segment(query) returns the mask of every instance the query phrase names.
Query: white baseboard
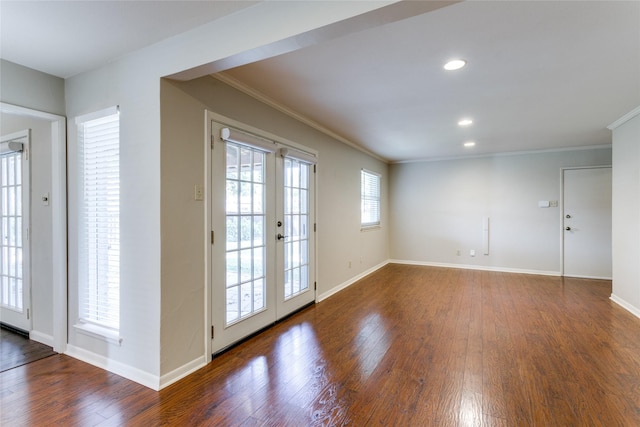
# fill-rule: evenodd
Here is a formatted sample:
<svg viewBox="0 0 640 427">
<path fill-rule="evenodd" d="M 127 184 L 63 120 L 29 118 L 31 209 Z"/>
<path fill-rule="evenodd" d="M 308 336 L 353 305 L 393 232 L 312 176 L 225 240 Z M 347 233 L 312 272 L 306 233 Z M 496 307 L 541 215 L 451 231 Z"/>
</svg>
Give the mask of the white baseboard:
<svg viewBox="0 0 640 427">
<path fill-rule="evenodd" d="M 45 334 L 41 332 L 35 330 L 31 330 L 29 334 L 29 339 L 33 340 L 51 347 L 55 346 L 54 345 L 54 340 L 53 336 Z"/>
<path fill-rule="evenodd" d="M 563 275 L 566 277 L 573 278 L 587 279 L 604 280 L 612 280 L 612 277 L 593 276 L 573 275 L 565 275 L 567 274 Z"/>
<path fill-rule="evenodd" d="M 203 367 L 207 364 L 208 360 L 206 356 L 200 356 L 192 361 L 166 374 L 161 376 L 160 381 L 160 385 L 159 390 L 164 388 L 189 375 L 199 369 Z"/>
<path fill-rule="evenodd" d="M 72 357 L 97 367 L 121 376 L 130 380 L 157 391 L 160 387 L 160 378 L 157 376 L 125 364 L 105 357 L 75 346 L 68 344 L 65 354 Z"/>
<path fill-rule="evenodd" d="M 390 260 L 387 260 L 373 267 L 350 279 L 340 284 L 328 291 L 317 296 L 317 302 L 321 302 L 331 296 L 344 289 L 361 279 L 367 276 L 388 264 Z"/>
<path fill-rule="evenodd" d="M 610 297 L 611 300 L 625 309 L 637 317 L 640 318 L 640 308 L 638 308 L 629 303 L 621 298 L 617 297 L 616 295 L 612 294 Z"/>
<path fill-rule="evenodd" d="M 392 259 L 394 260 L 389 260 L 389 263 L 399 264 L 414 265 L 449 268 L 466 269 L 499 272 L 514 273 L 538 275 L 553 276 L 561 277 L 561 272 L 556 271 L 532 270 L 513 268 L 489 266 L 471 265 L 460 264 L 442 263 L 421 261 L 399 260 Z"/>
</svg>

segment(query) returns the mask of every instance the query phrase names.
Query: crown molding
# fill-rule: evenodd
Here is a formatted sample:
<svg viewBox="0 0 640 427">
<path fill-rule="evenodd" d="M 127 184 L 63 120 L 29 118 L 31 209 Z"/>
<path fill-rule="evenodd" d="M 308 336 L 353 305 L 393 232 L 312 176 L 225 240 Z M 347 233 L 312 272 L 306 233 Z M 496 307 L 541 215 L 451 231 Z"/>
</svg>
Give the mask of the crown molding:
<svg viewBox="0 0 640 427">
<path fill-rule="evenodd" d="M 640 115 L 640 106 L 638 106 L 608 126 L 606 127 L 610 130 L 613 130 L 635 117 L 635 116 Z"/>
<path fill-rule="evenodd" d="M 388 164 L 389 160 L 382 157 L 368 150 L 327 128 L 319 123 L 289 108 L 261 92 L 254 89 L 223 72 L 209 75 L 210 76 L 240 91 L 265 104 L 285 114 L 290 117 L 311 127 L 321 132 L 326 135 L 378 160 Z"/>
<path fill-rule="evenodd" d="M 441 157 L 414 159 L 410 160 L 392 161 L 388 163 L 392 164 L 420 163 L 427 162 L 431 162 L 455 160 L 462 160 L 484 158 L 488 158 L 525 155 L 539 154 L 561 152 L 576 151 L 611 148 L 612 144 L 599 144 L 601 145 L 582 146 L 535 150 L 529 150 L 481 154 L 477 155 L 469 155 Z"/>
</svg>

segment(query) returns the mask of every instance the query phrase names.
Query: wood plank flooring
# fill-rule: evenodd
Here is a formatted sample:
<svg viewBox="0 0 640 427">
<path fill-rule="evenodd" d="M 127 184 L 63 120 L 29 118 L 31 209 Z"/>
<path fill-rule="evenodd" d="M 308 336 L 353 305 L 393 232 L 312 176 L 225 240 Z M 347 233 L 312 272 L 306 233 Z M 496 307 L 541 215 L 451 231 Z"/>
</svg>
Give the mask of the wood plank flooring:
<svg viewBox="0 0 640 427">
<path fill-rule="evenodd" d="M 1 372 L 54 355 L 55 353 L 52 348 L 9 330 L 2 327 L 0 330 L 0 372 Z"/>
<path fill-rule="evenodd" d="M 389 265 L 323 302 L 309 308 L 216 358 L 211 364 L 157 393 L 117 376 L 62 355 L 58 355 L 0 374 L 1 425 L 29 425 L 102 426 L 305 426 L 309 425 L 482 426 L 640 426 L 640 320 L 610 301 L 611 282 L 601 281 L 399 265 Z"/>
</svg>

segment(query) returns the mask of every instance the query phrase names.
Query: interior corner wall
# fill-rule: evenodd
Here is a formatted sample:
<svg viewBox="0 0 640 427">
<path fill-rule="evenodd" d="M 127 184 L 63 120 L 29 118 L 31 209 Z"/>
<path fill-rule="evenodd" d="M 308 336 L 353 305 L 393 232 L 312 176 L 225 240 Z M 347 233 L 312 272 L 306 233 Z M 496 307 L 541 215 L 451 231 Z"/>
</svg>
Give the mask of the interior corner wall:
<svg viewBox="0 0 640 427">
<path fill-rule="evenodd" d="M 63 79 L 38 71 L 1 59 L 0 60 L 0 101 L 5 103 L 63 116 L 65 116 L 65 88 Z"/>
<path fill-rule="evenodd" d="M 400 261 L 548 274 L 560 274 L 560 258 L 561 220 L 560 215 L 561 167 L 611 165 L 611 148 L 505 155 L 427 162 L 391 164 L 391 204 L 393 211 L 391 226 L 391 258 Z M 483 217 L 489 217 L 489 255 L 483 255 Z M 538 208 L 538 200 L 559 201 L 559 207 Z M 470 255 L 471 249 L 476 251 L 475 258 Z"/>
<path fill-rule="evenodd" d="M 162 372 L 167 373 L 198 356 L 203 351 L 204 241 L 204 204 L 193 200 L 194 185 L 204 185 L 204 149 L 205 109 L 303 145 L 318 151 L 317 194 L 317 272 L 318 294 L 328 293 L 362 273 L 383 263 L 388 259 L 388 165 L 357 150 L 337 141 L 211 77 L 204 77 L 188 82 L 163 81 L 161 93 L 162 117 L 161 169 L 162 189 L 161 195 L 162 253 L 162 281 L 168 286 L 163 286 L 162 299 L 163 326 L 162 335 Z M 382 174 L 382 225 L 380 229 L 364 232 L 360 231 L 360 171 L 362 167 Z"/>
<path fill-rule="evenodd" d="M 612 298 L 640 318 L 640 167 L 640 113 L 633 118 L 613 130 L 613 168 L 612 185 L 613 223 L 612 235 L 613 275 Z"/>
<path fill-rule="evenodd" d="M 53 270 L 51 253 L 53 234 L 51 205 L 44 205 L 41 200 L 42 195 L 51 193 L 51 157 L 52 153 L 51 126 L 51 121 L 29 117 L 0 113 L 1 132 L 3 136 L 31 128 L 30 163 L 30 244 L 31 311 L 32 315 L 31 334 L 32 339 L 43 342 L 48 345 L 53 345 L 53 291 L 52 282 Z"/>
</svg>

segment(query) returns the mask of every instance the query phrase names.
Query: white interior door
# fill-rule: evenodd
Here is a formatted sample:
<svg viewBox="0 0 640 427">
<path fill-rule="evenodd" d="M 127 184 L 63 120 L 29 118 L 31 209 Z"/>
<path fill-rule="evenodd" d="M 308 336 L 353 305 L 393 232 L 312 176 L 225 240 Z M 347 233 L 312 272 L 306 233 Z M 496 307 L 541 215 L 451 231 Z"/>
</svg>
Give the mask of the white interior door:
<svg viewBox="0 0 640 427">
<path fill-rule="evenodd" d="M 312 232 L 314 187 L 313 166 L 308 160 L 288 156 L 279 144 L 236 131 L 216 122 L 212 122 L 212 133 L 215 142 L 212 150 L 211 221 L 215 238 L 212 245 L 212 321 L 213 327 L 212 352 L 216 353 L 263 328 L 315 299 L 314 276 L 314 241 Z"/>
<path fill-rule="evenodd" d="M 564 276 L 610 279 L 612 275 L 611 234 L 611 167 L 599 168 L 569 169 L 563 170 L 563 206 L 564 250 Z"/>
<path fill-rule="evenodd" d="M 29 201 L 30 197 L 29 174 L 29 131 L 25 131 L 2 138 L 0 145 L 0 320 L 4 323 L 27 332 L 31 331 L 30 309 L 29 242 Z"/>
</svg>

